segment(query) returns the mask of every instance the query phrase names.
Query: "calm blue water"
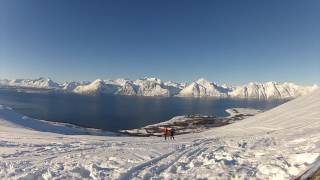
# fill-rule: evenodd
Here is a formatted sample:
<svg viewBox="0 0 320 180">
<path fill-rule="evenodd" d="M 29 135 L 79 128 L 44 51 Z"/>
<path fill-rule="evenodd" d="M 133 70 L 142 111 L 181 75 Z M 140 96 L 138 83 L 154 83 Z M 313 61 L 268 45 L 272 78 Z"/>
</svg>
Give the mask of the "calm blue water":
<svg viewBox="0 0 320 180">
<path fill-rule="evenodd" d="M 177 115 L 192 114 L 201 114 L 219 116 L 227 116 L 225 109 L 237 107 L 250 108 L 255 108 L 265 110 L 269 109 L 285 102 L 284 100 L 270 101 L 244 100 L 204 98 L 184 98 L 172 97 L 168 98 L 148 97 L 120 96 L 110 96 L 106 95 L 100 96 L 83 96 L 74 94 L 66 93 L 49 92 L 33 93 L 19 92 L 15 90 L 0 88 L 0 104 L 9 106 L 21 113 L 30 117 L 51 121 L 72 123 L 77 125 L 114 131 L 122 129 L 127 129 L 138 128 L 147 125 L 165 121 Z"/>
</svg>

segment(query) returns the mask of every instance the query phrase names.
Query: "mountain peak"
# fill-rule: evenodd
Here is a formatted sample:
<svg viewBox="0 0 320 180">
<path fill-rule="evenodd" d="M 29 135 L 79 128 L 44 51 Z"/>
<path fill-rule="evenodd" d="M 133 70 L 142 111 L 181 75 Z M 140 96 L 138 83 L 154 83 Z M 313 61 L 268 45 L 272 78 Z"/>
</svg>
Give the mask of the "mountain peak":
<svg viewBox="0 0 320 180">
<path fill-rule="evenodd" d="M 203 82 L 210 83 L 211 83 L 211 82 L 204 78 L 200 78 L 195 82 L 199 83 Z"/>
<path fill-rule="evenodd" d="M 161 80 L 161 79 L 154 77 L 145 77 L 144 80 L 153 81 L 159 83 L 163 82 Z"/>
</svg>

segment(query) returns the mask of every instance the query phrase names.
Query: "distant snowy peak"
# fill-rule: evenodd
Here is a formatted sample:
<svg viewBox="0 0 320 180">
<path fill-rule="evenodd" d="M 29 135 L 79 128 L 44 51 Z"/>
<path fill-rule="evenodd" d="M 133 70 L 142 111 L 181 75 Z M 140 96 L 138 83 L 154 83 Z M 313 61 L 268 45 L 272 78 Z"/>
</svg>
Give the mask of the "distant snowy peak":
<svg viewBox="0 0 320 180">
<path fill-rule="evenodd" d="M 137 95 L 142 96 L 162 96 L 167 97 L 171 95 L 169 89 L 164 85 L 160 79 L 156 78 L 143 78 L 145 79 L 141 79 L 134 81 L 134 83 L 138 88 Z"/>
<path fill-rule="evenodd" d="M 271 82 L 262 83 L 252 82 L 242 86 L 232 86 L 224 84 L 220 85 L 209 81 L 203 78 L 201 78 L 196 81 L 189 84 L 185 83 L 180 83 L 172 81 L 163 81 L 158 78 L 152 77 L 148 77 L 140 79 L 134 80 L 123 79 L 107 80 L 98 79 L 92 82 L 68 82 L 61 84 L 55 82 L 48 78 L 28 79 L 22 79 L 10 80 L 4 79 L 0 80 L 0 86 L 24 87 L 29 88 L 56 89 L 74 93 L 91 95 L 92 94 L 110 94 L 117 95 L 140 96 L 154 96 L 169 97 L 173 96 L 188 97 L 213 97 L 222 98 L 226 97 L 237 98 L 260 99 L 282 99 L 295 98 L 306 94 L 318 88 L 318 85 L 310 86 L 299 86 L 295 84 L 286 82 L 285 83 Z"/>
<path fill-rule="evenodd" d="M 56 89 L 60 88 L 60 85 L 57 83 L 48 78 L 41 78 L 43 77 L 36 79 L 18 79 L 9 81 L 8 80 L 6 85 L 9 86 L 24 87 L 29 88 L 33 88 L 50 89 Z"/>
<path fill-rule="evenodd" d="M 100 79 L 98 79 L 87 85 L 81 85 L 77 87 L 73 90 L 75 93 L 84 94 L 114 94 L 117 90 L 118 89 L 114 86 L 110 84 L 108 84 L 104 81 Z"/>
<path fill-rule="evenodd" d="M 182 89 L 178 95 L 178 96 L 193 97 L 227 97 L 230 90 L 230 89 L 227 88 L 208 81 L 202 78 L 192 83 L 183 89 Z"/>
<path fill-rule="evenodd" d="M 304 95 L 318 88 L 318 86 L 299 86 L 292 83 L 279 83 L 275 82 L 257 83 L 251 82 L 246 85 L 238 87 L 237 87 L 231 92 L 229 94 L 230 97 L 243 98 L 265 99 L 279 99 L 296 98 L 296 97 Z"/>
</svg>

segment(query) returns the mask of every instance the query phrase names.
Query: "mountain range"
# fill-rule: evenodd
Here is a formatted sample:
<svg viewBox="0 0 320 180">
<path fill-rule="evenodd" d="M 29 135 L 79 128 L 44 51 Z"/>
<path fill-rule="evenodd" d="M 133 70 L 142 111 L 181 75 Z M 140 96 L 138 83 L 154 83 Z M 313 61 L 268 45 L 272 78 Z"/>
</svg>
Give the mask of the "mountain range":
<svg viewBox="0 0 320 180">
<path fill-rule="evenodd" d="M 66 82 L 62 84 L 55 82 L 48 78 L 40 78 L 36 79 L 20 79 L 10 80 L 4 79 L 0 80 L 0 86 L 4 86 L 24 88 L 49 89 L 58 90 L 80 94 L 90 95 L 105 94 L 139 96 L 153 96 L 170 97 L 174 96 L 185 97 L 196 97 L 239 98 L 262 99 L 283 99 L 294 98 L 308 93 L 318 88 L 318 85 L 308 86 L 301 86 L 291 83 L 286 82 L 282 83 L 272 81 L 264 83 L 253 82 L 240 86 L 236 86 L 220 85 L 202 78 L 192 83 L 179 83 L 172 81 L 166 81 L 164 82 L 157 78 L 145 78 L 134 80 L 123 79 L 107 80 L 98 79 L 91 82 L 81 81 L 83 82 Z"/>
</svg>

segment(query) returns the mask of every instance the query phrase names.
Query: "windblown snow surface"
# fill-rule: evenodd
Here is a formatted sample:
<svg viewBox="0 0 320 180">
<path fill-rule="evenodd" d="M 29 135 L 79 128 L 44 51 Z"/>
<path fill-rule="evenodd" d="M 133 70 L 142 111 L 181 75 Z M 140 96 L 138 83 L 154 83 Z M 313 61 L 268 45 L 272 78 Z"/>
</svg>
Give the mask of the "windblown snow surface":
<svg viewBox="0 0 320 180">
<path fill-rule="evenodd" d="M 18 114 L 11 110 L 4 107 L 0 107 L 0 179 L 107 179 L 149 179 L 153 177 L 161 179 L 207 179 L 289 179 L 299 175 L 307 169 L 320 156 L 320 90 L 316 90 L 310 94 L 296 99 L 268 111 L 230 125 L 195 134 L 189 134 L 177 136 L 175 141 L 166 142 L 162 138 L 154 137 L 124 137 L 108 136 L 76 135 L 80 132 L 69 133 L 67 126 L 58 133 L 59 127 L 52 127 L 48 125 L 36 126 L 32 125 L 37 121 Z M 27 119 L 29 123 L 24 123 Z"/>
</svg>

